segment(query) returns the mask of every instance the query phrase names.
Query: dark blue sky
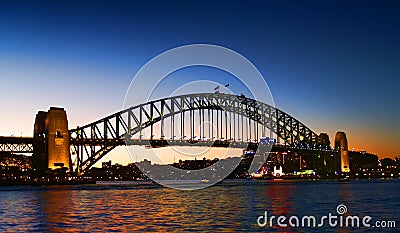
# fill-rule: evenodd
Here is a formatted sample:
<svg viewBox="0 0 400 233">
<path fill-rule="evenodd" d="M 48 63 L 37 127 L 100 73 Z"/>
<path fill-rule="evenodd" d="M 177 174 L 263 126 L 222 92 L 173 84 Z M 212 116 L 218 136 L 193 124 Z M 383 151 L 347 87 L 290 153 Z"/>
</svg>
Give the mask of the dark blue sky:
<svg viewBox="0 0 400 233">
<path fill-rule="evenodd" d="M 270 88 L 277 107 L 296 117 L 317 132 L 329 132 L 332 141 L 336 130 L 347 131 L 350 146 L 378 153 L 382 157 L 400 155 L 400 124 L 399 91 L 400 63 L 400 1 L 394 1 L 137 1 L 1 1 L 0 5 L 0 92 L 1 102 L 0 135 L 19 134 L 30 135 L 33 130 L 34 113 L 38 110 L 44 110 L 53 105 L 65 107 L 68 112 L 71 126 L 82 125 L 120 109 L 127 88 L 134 74 L 149 60 L 160 53 L 178 46 L 195 43 L 209 43 L 224 46 L 240 53 L 254 63 L 264 76 Z"/>
</svg>

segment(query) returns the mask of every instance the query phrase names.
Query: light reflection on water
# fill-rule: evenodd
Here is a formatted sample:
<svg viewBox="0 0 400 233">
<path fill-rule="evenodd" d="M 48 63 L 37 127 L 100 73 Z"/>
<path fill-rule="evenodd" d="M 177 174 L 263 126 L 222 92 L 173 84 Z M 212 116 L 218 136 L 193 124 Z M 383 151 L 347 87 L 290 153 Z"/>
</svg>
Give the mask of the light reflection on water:
<svg viewBox="0 0 400 233">
<path fill-rule="evenodd" d="M 399 196 L 400 180 L 379 180 L 371 181 L 365 180 L 341 183 L 333 181 L 281 181 L 239 182 L 235 181 L 223 183 L 203 190 L 185 191 L 164 188 L 157 185 L 122 186 L 92 185 L 66 186 L 16 186 L 0 187 L 0 232 L 25 232 L 29 231 L 46 232 L 128 232 L 136 231 L 159 232 L 205 231 L 210 232 L 222 231 L 253 232 L 307 232 L 316 230 L 308 228 L 300 228 L 294 229 L 274 227 L 260 228 L 257 224 L 257 218 L 267 210 L 269 215 L 301 216 L 306 215 L 322 216 L 331 213 L 336 214 L 336 206 L 341 203 L 346 204 L 350 214 L 359 216 L 370 215 L 376 220 L 395 220 L 399 225 L 400 203 Z M 357 230 L 363 232 L 368 229 L 343 229 L 326 227 L 319 232 L 353 232 Z"/>
</svg>

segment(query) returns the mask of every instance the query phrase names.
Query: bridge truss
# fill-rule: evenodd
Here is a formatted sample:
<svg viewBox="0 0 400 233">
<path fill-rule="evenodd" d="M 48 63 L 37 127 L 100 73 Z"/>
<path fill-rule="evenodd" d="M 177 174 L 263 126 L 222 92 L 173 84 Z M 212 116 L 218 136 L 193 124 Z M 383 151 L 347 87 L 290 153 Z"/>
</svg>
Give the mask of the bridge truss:
<svg viewBox="0 0 400 233">
<path fill-rule="evenodd" d="M 0 137 L 0 151 L 16 153 L 33 153 L 33 138 L 23 137 Z"/>
<path fill-rule="evenodd" d="M 71 153 L 75 156 L 76 166 L 76 172 L 81 173 L 88 169 L 114 148 L 120 145 L 145 145 L 153 147 L 172 145 L 192 145 L 196 143 L 218 146 L 223 146 L 232 142 L 239 146 L 246 144 L 257 144 L 262 138 L 277 139 L 278 144 L 282 142 L 289 146 L 299 148 L 320 148 L 326 146 L 324 141 L 319 140 L 318 135 L 298 120 L 286 113 L 270 105 L 242 96 L 218 93 L 202 93 L 177 96 L 152 101 L 134 106 L 84 126 L 70 130 Z"/>
</svg>

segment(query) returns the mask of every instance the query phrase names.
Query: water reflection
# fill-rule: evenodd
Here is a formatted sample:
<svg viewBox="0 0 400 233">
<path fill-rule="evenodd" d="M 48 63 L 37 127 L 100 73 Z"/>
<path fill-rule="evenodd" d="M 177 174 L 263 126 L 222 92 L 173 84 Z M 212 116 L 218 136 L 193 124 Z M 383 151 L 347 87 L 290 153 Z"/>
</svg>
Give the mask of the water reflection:
<svg viewBox="0 0 400 233">
<path fill-rule="evenodd" d="M 400 181 L 370 183 L 366 182 L 353 182 L 346 184 L 335 182 L 313 182 L 264 181 L 260 182 L 237 182 L 225 183 L 202 190 L 188 191 L 175 190 L 154 185 L 144 186 L 102 186 L 96 185 L 74 186 L 30 187 L 0 187 L 0 232 L 24 232 L 28 231 L 45 232 L 130 232 L 134 231 L 157 232 L 205 231 L 212 232 L 220 231 L 259 232 L 307 232 L 316 229 L 288 228 L 260 228 L 257 224 L 257 217 L 267 210 L 269 214 L 289 216 L 294 215 L 300 216 L 312 214 L 318 216 L 335 213 L 337 204 L 346 203 L 351 214 L 364 215 L 368 214 L 377 219 L 382 218 L 399 220 L 400 205 L 398 200 L 399 196 L 397 191 L 400 185 Z M 319 232 L 354 232 L 358 229 L 323 228 Z"/>
</svg>

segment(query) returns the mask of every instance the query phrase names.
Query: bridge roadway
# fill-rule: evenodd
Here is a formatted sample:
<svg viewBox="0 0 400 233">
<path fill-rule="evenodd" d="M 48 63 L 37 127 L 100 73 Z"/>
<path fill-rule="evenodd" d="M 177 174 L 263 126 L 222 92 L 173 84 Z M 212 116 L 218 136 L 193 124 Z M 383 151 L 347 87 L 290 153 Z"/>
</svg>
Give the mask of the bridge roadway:
<svg viewBox="0 0 400 233">
<path fill-rule="evenodd" d="M 278 148 L 282 149 L 293 148 L 292 146 L 277 144 L 265 144 L 254 142 L 235 141 L 225 140 L 217 140 L 213 141 L 209 140 L 184 140 L 148 139 L 130 139 L 124 140 L 123 138 L 117 139 L 82 139 L 70 138 L 70 145 L 83 146 L 92 146 L 111 145 L 115 146 L 132 145 L 144 146 L 147 148 L 157 148 L 171 146 L 189 146 L 212 147 L 248 148 L 245 150 L 257 150 L 258 147 L 267 148 L 272 146 L 277 149 Z M 6 137 L 0 136 L 0 151 L 19 153 L 33 153 L 33 147 L 34 139 L 31 137 Z M 318 148 L 297 148 L 300 149 L 305 149 L 312 150 Z"/>
<path fill-rule="evenodd" d="M 217 140 L 213 141 L 207 140 L 177 140 L 155 139 L 126 139 L 128 140 L 120 139 L 81 139 L 71 138 L 70 141 L 71 145 L 88 146 L 92 146 L 111 145 L 116 146 L 131 145 L 135 145 L 144 146 L 147 148 L 157 148 L 171 146 L 189 146 L 212 147 L 223 147 L 242 148 L 246 148 L 252 150 L 256 150 L 260 143 L 252 142 L 247 142 L 224 140 Z M 264 146 L 269 146 L 265 144 Z"/>
<path fill-rule="evenodd" d="M 71 147 L 72 145 L 81 146 L 100 146 L 104 145 L 113 146 L 118 146 L 131 145 L 144 146 L 147 148 L 158 148 L 172 146 L 188 146 L 211 147 L 216 147 L 225 148 L 229 147 L 234 148 L 241 148 L 247 151 L 251 150 L 255 151 L 259 148 L 264 151 L 273 148 L 277 151 L 284 151 L 289 149 L 300 150 L 332 151 L 331 148 L 323 148 L 301 147 L 296 147 L 288 145 L 283 144 L 263 143 L 253 142 L 255 141 L 247 142 L 241 141 L 221 140 L 217 140 L 213 141 L 209 140 L 178 140 L 156 139 L 132 139 L 124 140 L 123 138 L 119 139 L 81 139 L 71 138 L 70 141 Z"/>
<path fill-rule="evenodd" d="M 33 153 L 33 147 L 34 139 L 31 137 L 11 137 L 13 136 L 8 137 L 0 136 L 0 151 L 8 152 L 21 153 Z"/>
</svg>

